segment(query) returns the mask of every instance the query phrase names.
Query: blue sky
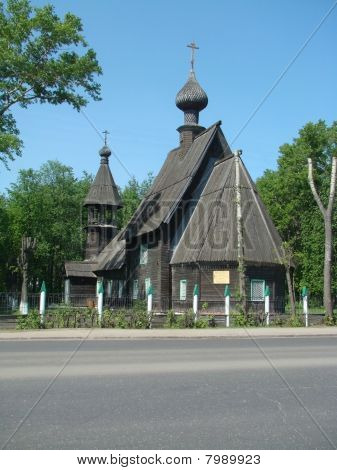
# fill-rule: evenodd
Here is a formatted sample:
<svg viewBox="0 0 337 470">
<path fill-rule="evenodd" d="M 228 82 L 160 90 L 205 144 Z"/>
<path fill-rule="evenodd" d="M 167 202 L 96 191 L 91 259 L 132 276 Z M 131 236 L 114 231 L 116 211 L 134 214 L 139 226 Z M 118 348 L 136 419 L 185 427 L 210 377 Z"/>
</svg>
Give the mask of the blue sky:
<svg viewBox="0 0 337 470">
<path fill-rule="evenodd" d="M 125 168 L 112 156 L 110 166 L 117 184 L 124 186 L 132 174 L 141 181 L 149 171 L 157 174 L 169 150 L 178 145 L 177 127 L 183 123 L 183 113 L 175 107 L 175 95 L 188 78 L 190 50 L 185 46 L 194 39 L 199 46 L 195 66 L 197 79 L 208 95 L 209 105 L 200 115 L 200 124 L 206 127 L 221 119 L 223 131 L 229 142 L 233 140 L 252 112 L 333 4 L 334 0 L 286 0 L 280 1 L 254 0 L 210 0 L 206 1 L 174 0 L 53 0 L 58 15 L 70 11 L 82 18 L 85 38 L 96 52 L 104 74 L 99 80 L 102 86 L 102 101 L 90 103 L 84 111 L 99 131 L 110 130 L 109 143 Z M 243 159 L 254 179 L 263 174 L 265 169 L 275 168 L 279 145 L 291 141 L 306 122 L 323 119 L 330 123 L 336 119 L 337 69 L 337 6 L 246 128 L 231 147 L 243 149 Z M 100 138 L 83 116 L 68 106 L 34 105 L 25 110 L 15 107 L 14 112 L 25 145 L 23 156 L 10 164 L 11 172 L 0 166 L 0 192 L 17 179 L 19 168 L 37 168 L 46 161 L 56 159 L 73 167 L 77 176 L 84 170 L 95 174 L 99 165 L 98 151 L 102 144 Z M 32 0 L 33 5 L 42 6 L 46 1 Z"/>
</svg>

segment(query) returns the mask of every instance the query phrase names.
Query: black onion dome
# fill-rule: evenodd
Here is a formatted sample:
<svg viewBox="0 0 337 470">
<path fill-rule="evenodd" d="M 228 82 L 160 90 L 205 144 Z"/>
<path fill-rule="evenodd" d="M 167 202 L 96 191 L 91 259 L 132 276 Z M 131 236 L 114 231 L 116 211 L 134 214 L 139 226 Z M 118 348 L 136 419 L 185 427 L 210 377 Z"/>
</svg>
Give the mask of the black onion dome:
<svg viewBox="0 0 337 470">
<path fill-rule="evenodd" d="M 191 71 L 188 79 L 186 83 L 183 87 L 178 93 L 176 97 L 176 106 L 183 111 L 187 111 L 191 110 L 200 111 L 206 107 L 208 103 L 208 98 L 206 93 L 201 87 L 196 79 L 193 71 Z"/>
<path fill-rule="evenodd" d="M 102 157 L 110 157 L 111 153 L 111 152 L 110 148 L 106 145 L 104 145 L 99 152 L 99 155 Z"/>
</svg>

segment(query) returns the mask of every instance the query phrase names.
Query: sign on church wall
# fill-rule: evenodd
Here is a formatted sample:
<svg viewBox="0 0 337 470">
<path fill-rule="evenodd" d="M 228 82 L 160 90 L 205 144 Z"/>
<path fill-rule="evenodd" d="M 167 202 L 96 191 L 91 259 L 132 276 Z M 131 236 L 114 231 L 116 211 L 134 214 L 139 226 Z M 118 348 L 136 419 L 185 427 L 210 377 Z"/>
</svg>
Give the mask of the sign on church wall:
<svg viewBox="0 0 337 470">
<path fill-rule="evenodd" d="M 213 271 L 213 284 L 230 284 L 230 273 L 227 269 L 227 271 Z"/>
</svg>

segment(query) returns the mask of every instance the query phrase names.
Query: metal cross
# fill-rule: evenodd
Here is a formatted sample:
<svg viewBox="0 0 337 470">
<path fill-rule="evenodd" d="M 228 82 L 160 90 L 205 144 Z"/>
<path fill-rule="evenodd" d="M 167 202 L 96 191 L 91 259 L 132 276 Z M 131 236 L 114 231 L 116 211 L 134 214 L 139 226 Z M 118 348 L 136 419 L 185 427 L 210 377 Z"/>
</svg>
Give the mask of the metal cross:
<svg viewBox="0 0 337 470">
<path fill-rule="evenodd" d="M 194 69 L 194 53 L 196 49 L 200 49 L 199 48 L 195 43 L 194 41 L 192 42 L 186 46 L 190 48 L 191 48 L 191 66 L 192 72 Z"/>
<path fill-rule="evenodd" d="M 104 144 L 107 145 L 107 135 L 110 133 L 106 130 L 104 131 L 103 132 L 104 136 L 105 134 L 104 140 Z"/>
</svg>

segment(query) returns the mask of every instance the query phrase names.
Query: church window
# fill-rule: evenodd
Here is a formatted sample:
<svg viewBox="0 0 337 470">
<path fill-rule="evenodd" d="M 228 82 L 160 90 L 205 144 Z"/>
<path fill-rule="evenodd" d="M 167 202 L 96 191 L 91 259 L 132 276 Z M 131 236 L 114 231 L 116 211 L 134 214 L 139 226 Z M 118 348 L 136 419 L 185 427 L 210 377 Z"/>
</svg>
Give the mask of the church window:
<svg viewBox="0 0 337 470">
<path fill-rule="evenodd" d="M 181 301 L 185 301 L 186 300 L 187 292 L 187 280 L 180 280 L 180 297 L 179 297 Z"/>
<path fill-rule="evenodd" d="M 262 301 L 264 300 L 265 282 L 264 280 L 251 279 L 251 300 L 254 301 Z"/>
<path fill-rule="evenodd" d="M 145 244 L 141 244 L 140 247 L 140 264 L 142 265 L 146 265 L 148 261 L 148 246 Z"/>
<path fill-rule="evenodd" d="M 151 279 L 149 278 L 145 278 L 145 294 L 147 295 L 149 287 L 150 287 L 151 283 Z"/>
</svg>

